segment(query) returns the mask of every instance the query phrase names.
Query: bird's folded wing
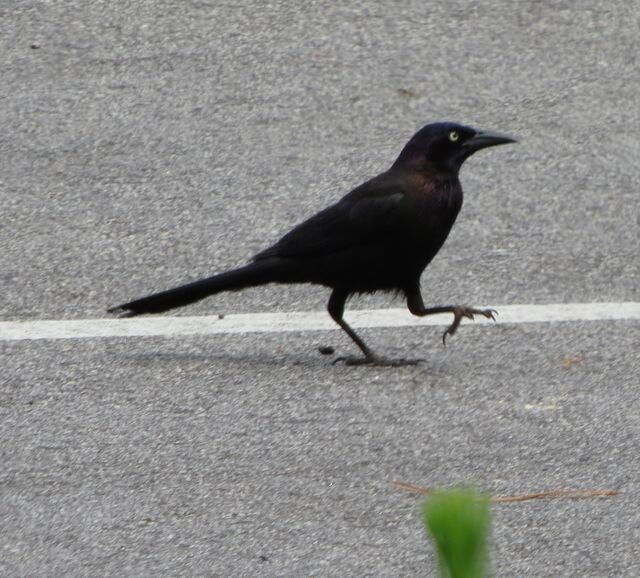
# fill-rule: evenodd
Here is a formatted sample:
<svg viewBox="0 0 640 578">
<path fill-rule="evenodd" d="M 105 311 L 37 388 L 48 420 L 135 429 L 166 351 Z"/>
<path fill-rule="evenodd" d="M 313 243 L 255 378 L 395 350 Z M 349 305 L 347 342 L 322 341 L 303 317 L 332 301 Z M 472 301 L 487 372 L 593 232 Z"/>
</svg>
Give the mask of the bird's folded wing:
<svg viewBox="0 0 640 578">
<path fill-rule="evenodd" d="M 272 257 L 291 258 L 312 257 L 319 254 L 326 255 L 355 246 L 379 241 L 402 228 L 404 193 L 397 191 L 360 191 L 356 190 L 352 192 L 361 194 L 349 194 L 340 201 L 317 214 L 294 228 L 275 244 L 254 256 L 254 261 Z"/>
</svg>

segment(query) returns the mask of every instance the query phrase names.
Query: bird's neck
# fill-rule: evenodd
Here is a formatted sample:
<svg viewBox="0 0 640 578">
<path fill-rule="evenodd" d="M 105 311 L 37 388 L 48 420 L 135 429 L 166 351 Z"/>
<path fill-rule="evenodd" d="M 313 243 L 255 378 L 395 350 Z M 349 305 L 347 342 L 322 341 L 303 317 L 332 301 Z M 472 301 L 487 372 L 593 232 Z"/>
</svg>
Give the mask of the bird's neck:
<svg viewBox="0 0 640 578">
<path fill-rule="evenodd" d="M 424 186 L 429 184 L 429 188 L 447 188 L 459 186 L 458 171 L 444 170 L 440 167 L 424 161 L 420 163 L 394 163 L 390 170 L 413 182 L 415 186 Z"/>
<path fill-rule="evenodd" d="M 406 147 L 392 166 L 392 170 L 397 170 L 409 173 L 413 173 L 421 175 L 427 180 L 440 181 L 458 181 L 458 168 L 426 158 L 422 150 Z"/>
</svg>

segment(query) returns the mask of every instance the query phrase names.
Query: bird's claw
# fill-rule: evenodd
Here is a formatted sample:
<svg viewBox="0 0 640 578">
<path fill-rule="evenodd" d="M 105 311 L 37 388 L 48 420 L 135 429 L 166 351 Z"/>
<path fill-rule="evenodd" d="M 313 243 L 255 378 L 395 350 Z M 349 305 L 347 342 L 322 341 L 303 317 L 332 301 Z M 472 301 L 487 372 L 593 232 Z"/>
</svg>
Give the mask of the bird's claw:
<svg viewBox="0 0 640 578">
<path fill-rule="evenodd" d="M 496 322 L 495 316 L 499 313 L 493 309 L 476 309 L 465 306 L 456 306 L 453 311 L 454 319 L 452 323 L 445 331 L 442 337 L 443 343 L 446 347 L 446 339 L 448 335 L 453 336 L 456 332 L 463 318 L 467 318 L 473 320 L 475 315 L 481 315 Z"/>
</svg>

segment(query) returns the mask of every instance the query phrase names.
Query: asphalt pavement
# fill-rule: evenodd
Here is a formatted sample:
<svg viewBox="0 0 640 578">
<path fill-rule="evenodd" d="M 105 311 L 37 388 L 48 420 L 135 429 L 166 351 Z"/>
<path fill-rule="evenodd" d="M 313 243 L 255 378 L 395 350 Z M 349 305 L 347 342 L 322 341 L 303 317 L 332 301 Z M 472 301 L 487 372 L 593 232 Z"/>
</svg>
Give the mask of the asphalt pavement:
<svg viewBox="0 0 640 578">
<path fill-rule="evenodd" d="M 640 6 L 635 2 L 506 2 L 206 2 L 32 2 L 5 0 L 0 12 L 0 321 L 103 318 L 111 305 L 242 263 L 298 222 L 389 166 L 408 138 L 426 122 L 448 119 L 515 134 L 520 144 L 479 152 L 461 170 L 466 203 L 449 239 L 422 279 L 425 303 L 520 304 L 639 302 Z M 353 353 L 353 346 L 339 330 L 219 335 L 0 341 L 0 576 L 435 576 L 435 557 L 421 527 L 418 497 L 393 488 L 393 479 L 431 488 L 473 484 L 498 496 L 557 489 L 616 489 L 619 496 L 587 500 L 537 501 L 493 507 L 492 566 L 494 576 L 640 576 L 640 401 L 640 324 L 634 320 L 465 325 L 444 349 L 439 327 L 365 328 L 362 335 L 387 356 L 425 357 L 420 366 L 391 369 L 331 365 L 334 356 Z M 191 315 L 324 310 L 329 292 L 321 287 L 270 287 L 217 296 L 175 313 Z M 391 295 L 353 298 L 352 310 L 403 305 Z M 325 344 L 337 349 L 333 358 L 317 352 Z"/>
</svg>

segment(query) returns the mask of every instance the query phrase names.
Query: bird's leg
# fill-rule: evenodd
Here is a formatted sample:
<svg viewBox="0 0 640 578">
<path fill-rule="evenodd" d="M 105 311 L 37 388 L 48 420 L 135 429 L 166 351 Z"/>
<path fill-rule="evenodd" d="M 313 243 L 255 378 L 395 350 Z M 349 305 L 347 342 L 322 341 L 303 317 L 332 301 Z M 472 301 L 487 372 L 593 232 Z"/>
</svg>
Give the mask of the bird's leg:
<svg viewBox="0 0 640 578">
<path fill-rule="evenodd" d="M 328 311 L 333 320 L 342 328 L 364 354 L 364 358 L 337 358 L 334 363 L 344 360 L 346 364 L 354 364 L 357 360 L 362 363 L 372 362 L 378 358 L 366 344 L 346 322 L 343 318 L 344 307 L 349 293 L 334 288 L 328 303 Z"/>
<path fill-rule="evenodd" d="M 450 326 L 446 329 L 442 336 L 443 344 L 446 345 L 446 338 L 455 334 L 463 318 L 465 317 L 473 320 L 475 315 L 481 315 L 489 319 L 495 320 L 496 311 L 492 309 L 477 309 L 462 305 L 439 306 L 430 308 L 425 307 L 418 287 L 414 290 L 407 292 L 407 304 L 411 313 L 417 316 L 422 316 L 445 313 L 453 313 L 454 319 Z"/>
<path fill-rule="evenodd" d="M 328 312 L 334 320 L 347 334 L 354 342 L 363 353 L 365 357 L 341 357 L 336 359 L 333 363 L 344 361 L 346 365 L 366 365 L 391 366 L 396 367 L 406 365 L 415 365 L 422 360 L 404 359 L 389 359 L 381 357 L 375 354 L 348 324 L 343 318 L 344 307 L 348 294 L 335 288 L 331 295 L 328 305 Z"/>
</svg>

